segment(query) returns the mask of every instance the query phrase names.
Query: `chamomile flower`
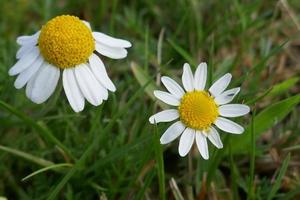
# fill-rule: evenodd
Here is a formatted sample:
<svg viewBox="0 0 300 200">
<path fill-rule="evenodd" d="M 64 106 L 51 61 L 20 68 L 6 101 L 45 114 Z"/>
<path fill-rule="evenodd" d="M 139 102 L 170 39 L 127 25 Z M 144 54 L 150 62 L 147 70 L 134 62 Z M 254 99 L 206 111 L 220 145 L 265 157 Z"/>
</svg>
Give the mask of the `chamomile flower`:
<svg viewBox="0 0 300 200">
<path fill-rule="evenodd" d="M 206 91 L 205 88 L 207 77 L 207 63 L 199 63 L 194 76 L 189 65 L 190 64 L 184 64 L 182 78 L 183 88 L 171 78 L 164 76 L 160 79 L 168 91 L 167 92 L 155 90 L 154 93 L 155 97 L 167 104 L 178 107 L 175 109 L 168 109 L 155 114 L 149 118 L 150 123 L 168 122 L 179 119 L 166 130 L 160 139 L 160 144 L 166 144 L 171 142 L 181 135 L 178 148 L 180 156 L 184 156 L 188 154 L 195 140 L 199 151 L 204 159 L 208 159 L 209 157 L 207 139 L 218 148 L 223 148 L 223 145 L 216 127 L 226 132 L 236 134 L 240 134 L 244 132 L 244 128 L 238 124 L 224 117 L 237 117 L 245 115 L 251 110 L 247 105 L 239 104 L 229 104 L 240 91 L 239 87 L 227 90 L 225 90 L 231 81 L 232 76 L 229 72 L 219 79 Z"/>
<path fill-rule="evenodd" d="M 108 98 L 108 90 L 113 92 L 117 89 L 108 76 L 104 64 L 100 59 L 99 54 L 114 59 L 121 59 L 127 56 L 127 48 L 131 47 L 131 43 L 125 40 L 114 38 L 99 32 L 92 32 L 91 28 L 88 22 L 81 20 L 77 17 L 68 15 L 64 15 L 53 18 L 43 26 L 41 30 L 30 36 L 21 36 L 17 38 L 17 43 L 21 46 L 16 55 L 18 61 L 9 71 L 9 75 L 13 76 L 18 75 L 14 85 L 18 90 L 26 85 L 26 96 L 35 103 L 39 104 L 44 102 L 51 96 L 55 89 L 59 80 L 61 71 L 62 71 L 62 80 L 64 91 L 71 106 L 76 113 L 84 109 L 85 99 L 96 107 Z"/>
</svg>

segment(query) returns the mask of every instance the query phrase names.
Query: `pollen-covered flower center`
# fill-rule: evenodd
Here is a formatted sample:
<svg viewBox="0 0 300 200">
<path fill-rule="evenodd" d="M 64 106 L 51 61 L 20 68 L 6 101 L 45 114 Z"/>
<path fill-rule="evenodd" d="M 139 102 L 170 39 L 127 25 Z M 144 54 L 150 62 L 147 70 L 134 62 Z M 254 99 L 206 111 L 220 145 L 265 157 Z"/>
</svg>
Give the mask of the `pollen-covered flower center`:
<svg viewBox="0 0 300 200">
<path fill-rule="evenodd" d="M 181 102 L 178 108 L 180 117 L 180 120 L 188 127 L 199 130 L 204 130 L 211 126 L 214 121 L 215 121 L 219 114 L 217 105 L 216 105 L 214 100 L 207 92 L 203 91 L 192 91 L 194 92 L 189 92 L 187 93 L 182 97 Z"/>
<path fill-rule="evenodd" d="M 46 23 L 42 28 L 38 41 L 38 45 L 41 53 L 45 60 L 54 65 L 60 68 L 66 68 L 73 67 L 81 63 L 85 63 L 90 55 L 91 55 L 95 48 L 95 42 L 93 38 L 91 30 L 77 17 L 73 16 L 66 15 L 62 15 L 54 18 Z"/>
</svg>

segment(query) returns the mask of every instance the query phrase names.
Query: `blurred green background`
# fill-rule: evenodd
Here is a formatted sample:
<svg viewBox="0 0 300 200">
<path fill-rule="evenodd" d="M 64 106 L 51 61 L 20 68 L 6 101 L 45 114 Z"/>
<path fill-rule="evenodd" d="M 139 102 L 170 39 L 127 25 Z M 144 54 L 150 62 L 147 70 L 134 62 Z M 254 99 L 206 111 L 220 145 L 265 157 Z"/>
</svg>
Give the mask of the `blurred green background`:
<svg viewBox="0 0 300 200">
<path fill-rule="evenodd" d="M 110 0 L 69 1 L 65 0 L 0 0 L 0 196 L 9 199 L 155 199 L 210 199 L 214 200 L 221 199 L 300 199 L 300 129 L 299 116 L 300 88 L 299 84 L 300 66 L 300 1 L 296 0 L 265 1 L 257 0 L 213 0 L 209 1 L 185 0 Z M 18 46 L 15 41 L 19 35 L 32 34 L 51 18 L 62 14 L 75 15 L 90 22 L 93 29 L 110 35 L 128 40 L 133 44 L 126 59 L 114 60 L 103 58 L 109 75 L 117 87 L 117 92 L 109 95 L 109 100 L 97 108 L 87 104 L 83 112 L 76 114 L 71 110 L 60 83 L 54 95 L 44 104 L 36 105 L 26 98 L 24 89 L 16 90 L 13 85 L 15 77 L 9 77 L 7 71 L 16 61 L 15 56 Z M 154 88 L 163 88 L 158 80 L 161 75 L 167 75 L 179 81 L 183 64 L 188 61 L 194 70 L 198 63 L 206 61 L 210 72 L 209 85 L 227 71 L 233 74 L 233 81 L 229 87 L 241 86 L 241 92 L 234 102 L 242 102 L 251 106 L 252 113 L 245 117 L 235 120 L 246 128 L 244 135 L 232 135 L 221 133 L 224 149 L 218 150 L 210 144 L 210 160 L 204 161 L 195 147 L 186 158 L 181 158 L 177 152 L 178 140 L 169 145 L 161 146 L 158 138 L 171 123 L 160 124 L 156 127 L 148 123 L 149 116 L 160 110 L 162 105 L 153 99 L 152 92 Z"/>
</svg>

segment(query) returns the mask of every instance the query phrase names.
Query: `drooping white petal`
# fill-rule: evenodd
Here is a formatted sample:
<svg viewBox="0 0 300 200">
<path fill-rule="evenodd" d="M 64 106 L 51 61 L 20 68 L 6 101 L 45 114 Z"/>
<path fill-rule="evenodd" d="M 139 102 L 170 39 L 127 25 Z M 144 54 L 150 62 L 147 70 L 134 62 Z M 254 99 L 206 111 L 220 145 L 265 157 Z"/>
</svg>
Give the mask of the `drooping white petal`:
<svg viewBox="0 0 300 200">
<path fill-rule="evenodd" d="M 194 142 L 195 136 L 195 130 L 188 128 L 187 127 L 183 133 L 180 138 L 178 150 L 179 150 L 179 155 L 182 157 L 186 156 L 190 150 Z"/>
<path fill-rule="evenodd" d="M 79 88 L 79 86 L 76 80 L 75 74 L 75 70 L 72 68 L 65 68 L 63 72 L 63 87 L 68 100 L 72 108 L 75 112 L 79 112 L 83 110 L 85 102 L 84 101 L 84 97 L 82 93 Z"/>
<path fill-rule="evenodd" d="M 249 113 L 250 109 L 249 106 L 241 104 L 225 104 L 227 105 L 223 105 L 218 108 L 219 110 L 220 115 L 224 117 L 237 117 L 245 115 L 248 113 Z"/>
<path fill-rule="evenodd" d="M 18 89 L 22 88 L 33 76 L 39 69 L 42 64 L 44 60 L 41 56 L 39 56 L 32 65 L 20 73 L 14 83 L 14 86 Z"/>
<path fill-rule="evenodd" d="M 222 130 L 226 132 L 236 134 L 240 134 L 244 132 L 244 128 L 238 124 L 232 121 L 222 117 L 218 117 L 216 121 L 215 120 L 215 125 Z"/>
<path fill-rule="evenodd" d="M 132 46 L 132 44 L 128 41 L 125 40 L 112 37 L 100 32 L 93 32 L 93 36 L 94 38 L 97 42 L 102 43 L 106 45 L 111 47 L 115 47 L 128 48 Z"/>
<path fill-rule="evenodd" d="M 100 105 L 103 101 L 103 99 L 106 99 L 108 95 L 106 90 L 96 79 L 91 71 L 88 66 L 84 64 L 80 64 L 74 68 L 75 74 L 76 79 L 80 89 L 85 98 L 93 105 L 96 106 Z"/>
<path fill-rule="evenodd" d="M 164 132 L 165 133 L 161 136 L 160 141 L 161 144 L 166 144 L 171 142 L 177 138 L 184 130 L 185 128 L 184 124 L 181 123 L 183 122 L 178 121 L 174 123 Z"/>
<path fill-rule="evenodd" d="M 180 103 L 179 99 L 177 98 L 173 95 L 169 93 L 163 91 L 155 90 L 154 92 L 154 96 L 162 101 L 167 104 L 174 106 L 178 106 Z"/>
<path fill-rule="evenodd" d="M 169 110 L 165 110 L 157 113 L 153 115 L 149 118 L 149 122 L 153 124 L 161 122 L 169 122 L 174 120 L 178 118 L 179 118 L 179 114 L 177 110 L 175 109 L 167 109 Z"/>
<path fill-rule="evenodd" d="M 215 128 L 211 127 L 210 128 L 207 134 L 208 139 L 218 148 L 221 149 L 219 148 L 223 148 L 223 145 L 221 140 L 219 134 Z"/>
<path fill-rule="evenodd" d="M 215 97 L 222 93 L 227 87 L 229 84 L 231 80 L 232 76 L 230 73 L 228 73 L 224 75 L 219 79 L 215 82 L 213 84 L 209 89 L 209 92 Z"/>
<path fill-rule="evenodd" d="M 29 80 L 27 83 L 25 93 L 26 91 L 26 95 L 30 100 L 31 98 L 32 91 L 33 87 L 33 84 L 36 78 L 37 78 L 38 72 L 36 72 Z M 45 65 L 46 65 L 45 61 L 40 67 L 41 68 Z"/>
<path fill-rule="evenodd" d="M 193 91 L 194 89 L 194 80 L 192 72 L 189 64 L 185 63 L 183 67 L 182 82 L 184 87 L 187 92 Z"/>
<path fill-rule="evenodd" d="M 221 94 L 215 97 L 215 102 L 219 105 L 221 105 L 229 103 L 233 100 L 235 96 L 239 93 L 240 89 L 238 86 L 237 88 L 235 88 L 227 90 Z"/>
<path fill-rule="evenodd" d="M 102 43 L 96 42 L 96 51 L 103 55 L 113 59 L 121 59 L 126 57 L 127 55 L 127 50 L 123 48 L 111 47 L 106 45 Z"/>
<path fill-rule="evenodd" d="M 14 66 L 10 68 L 9 73 L 10 76 L 13 76 L 23 71 L 27 68 L 36 60 L 39 55 L 39 51 L 38 47 L 34 47 L 32 50 L 25 55 L 19 60 L 18 61 Z"/>
<path fill-rule="evenodd" d="M 194 85 L 196 90 L 204 90 L 206 84 L 207 76 L 207 64 L 204 62 L 203 62 L 199 64 L 195 72 L 194 81 Z"/>
<path fill-rule="evenodd" d="M 181 86 L 172 79 L 169 77 L 165 76 L 164 75 L 161 79 L 162 82 L 169 92 L 175 96 L 180 99 L 185 93 Z"/>
<path fill-rule="evenodd" d="M 38 43 L 38 39 L 39 37 L 40 31 L 36 32 L 35 34 L 28 36 L 19 36 L 17 39 L 17 43 L 20 45 L 29 45 L 29 44 L 33 46 L 37 44 Z"/>
<path fill-rule="evenodd" d="M 206 136 L 200 131 L 196 131 L 196 135 L 195 133 L 196 139 L 196 143 L 199 151 L 202 157 L 207 160 L 209 157 L 208 147 L 207 142 Z"/>
<path fill-rule="evenodd" d="M 35 103 L 39 104 L 44 102 L 51 96 L 55 89 L 57 85 L 59 78 L 60 74 L 60 70 L 56 67 L 48 63 L 42 65 L 36 74 L 35 78 L 30 80 L 28 84 L 31 84 L 30 88 L 30 93 L 28 94 L 28 98 L 29 98 Z"/>
<path fill-rule="evenodd" d="M 17 52 L 16 54 L 16 58 L 19 59 L 23 57 L 25 55 L 31 51 L 32 51 L 35 46 L 31 45 L 23 45 L 25 46 L 21 46 Z"/>
<path fill-rule="evenodd" d="M 113 92 L 117 91 L 115 86 L 109 77 L 108 77 L 104 64 L 98 56 L 94 54 L 92 54 L 89 58 L 89 62 L 91 70 L 98 81 L 105 87 L 109 90 Z"/>
</svg>

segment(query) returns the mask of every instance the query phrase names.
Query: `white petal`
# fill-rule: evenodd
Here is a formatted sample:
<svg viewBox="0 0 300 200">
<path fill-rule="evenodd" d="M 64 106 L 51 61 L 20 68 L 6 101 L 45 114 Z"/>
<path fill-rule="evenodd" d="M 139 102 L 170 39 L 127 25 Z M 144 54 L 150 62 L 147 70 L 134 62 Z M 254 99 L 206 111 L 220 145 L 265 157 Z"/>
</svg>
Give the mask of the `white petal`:
<svg viewBox="0 0 300 200">
<path fill-rule="evenodd" d="M 42 65 L 36 74 L 36 75 L 34 79 L 30 79 L 31 84 L 31 91 L 29 95 L 28 93 L 28 98 L 29 98 L 34 102 L 38 104 L 45 102 L 52 94 L 54 91 L 57 85 L 59 78 L 60 74 L 60 70 L 56 67 L 48 63 Z"/>
<path fill-rule="evenodd" d="M 174 81 L 174 80 L 169 77 L 165 76 L 164 75 L 161 79 L 162 82 L 169 92 L 175 96 L 180 99 L 185 93 L 184 91 L 179 84 Z"/>
<path fill-rule="evenodd" d="M 63 85 L 65 93 L 70 104 L 72 108 L 75 112 L 79 112 L 83 110 L 84 108 L 84 104 L 85 104 L 83 95 L 80 90 L 77 82 L 75 76 L 75 72 L 73 68 L 65 68 L 63 72 Z"/>
<path fill-rule="evenodd" d="M 165 133 L 161 136 L 160 141 L 161 144 L 166 144 L 172 142 L 174 140 L 184 131 L 185 127 L 182 123 L 183 122 L 178 121 L 174 123 L 164 132 Z"/>
<path fill-rule="evenodd" d="M 161 122 L 169 122 L 174 120 L 178 118 L 179 118 L 179 114 L 177 110 L 175 109 L 167 109 L 169 110 L 165 110 L 157 113 L 153 115 L 149 118 L 149 122 L 153 124 Z"/>
<path fill-rule="evenodd" d="M 39 69 L 42 64 L 44 60 L 41 56 L 39 56 L 32 65 L 20 73 L 14 83 L 14 86 L 18 89 L 22 88 L 33 76 Z"/>
<path fill-rule="evenodd" d="M 35 45 L 38 43 L 38 39 L 39 37 L 40 31 L 36 32 L 35 34 L 28 36 L 19 36 L 17 39 L 17 43 L 20 45 L 29 45 L 29 44 L 34 46 Z"/>
<path fill-rule="evenodd" d="M 27 54 L 31 51 L 32 51 L 35 46 L 33 45 L 23 45 L 25 46 L 21 46 L 17 52 L 16 57 L 18 59 L 22 58 L 23 56 Z"/>
<path fill-rule="evenodd" d="M 194 142 L 195 136 L 195 130 L 188 128 L 186 128 L 182 135 L 181 135 L 179 143 L 179 155 L 182 157 L 186 156 L 190 150 Z"/>
<path fill-rule="evenodd" d="M 107 74 L 104 64 L 98 56 L 94 54 L 92 54 L 89 59 L 89 61 L 90 67 L 94 75 L 99 82 L 105 87 L 109 90 L 113 92 L 117 91 L 115 86 L 110 79 Z"/>
<path fill-rule="evenodd" d="M 84 20 L 80 20 L 88 27 L 91 31 L 91 27 L 89 22 Z"/>
<path fill-rule="evenodd" d="M 111 47 L 115 47 L 128 48 L 132 46 L 130 42 L 125 40 L 112 37 L 107 35 L 103 33 L 97 32 L 93 32 L 93 36 L 96 41 L 104 44 Z"/>
<path fill-rule="evenodd" d="M 219 105 L 221 105 L 229 103 L 233 100 L 235 96 L 239 93 L 240 89 L 239 87 L 235 88 L 232 88 L 234 89 L 227 90 L 221 94 L 217 96 L 216 95 L 215 102 Z"/>
<path fill-rule="evenodd" d="M 85 98 L 89 101 L 92 105 L 97 106 L 101 104 L 103 99 L 105 99 L 107 91 L 104 87 L 100 85 L 100 84 L 96 79 L 91 71 L 88 66 L 84 64 L 80 64 L 74 68 L 75 74 L 76 79 L 80 89 Z"/>
<path fill-rule="evenodd" d="M 229 84 L 231 80 L 232 76 L 230 73 L 228 73 L 224 75 L 219 79 L 215 82 L 213 84 L 209 89 L 209 91 L 212 95 L 216 97 L 217 96 L 223 92 L 227 87 Z"/>
<path fill-rule="evenodd" d="M 232 121 L 222 117 L 218 117 L 216 121 L 215 120 L 215 125 L 222 130 L 226 132 L 236 134 L 240 134 L 244 132 L 244 128 L 238 124 Z"/>
<path fill-rule="evenodd" d="M 33 87 L 33 84 L 36 78 L 37 78 L 38 72 L 36 72 L 29 80 L 26 86 L 26 95 L 30 100 L 31 98 L 32 91 Z M 46 65 L 45 61 L 40 67 L 41 68 L 45 65 Z"/>
<path fill-rule="evenodd" d="M 199 151 L 202 157 L 207 160 L 209 157 L 208 147 L 207 142 L 206 136 L 201 132 L 200 131 L 196 131 L 196 143 Z"/>
<path fill-rule="evenodd" d="M 250 109 L 249 106 L 241 104 L 226 104 L 228 105 L 223 105 L 218 108 L 219 110 L 220 115 L 226 117 L 237 117 L 245 115 L 248 113 L 249 113 Z"/>
<path fill-rule="evenodd" d="M 156 97 L 165 103 L 173 106 L 178 106 L 180 103 L 179 99 L 177 98 L 173 95 L 169 93 L 163 91 L 155 90 L 154 92 L 154 96 Z"/>
<path fill-rule="evenodd" d="M 194 80 L 192 72 L 189 64 L 185 63 L 183 67 L 182 82 L 185 89 L 185 90 L 189 92 L 189 91 L 193 91 L 194 89 Z"/>
<path fill-rule="evenodd" d="M 219 134 L 215 128 L 211 127 L 210 128 L 207 134 L 208 139 L 218 148 L 221 149 L 219 148 L 223 148 L 223 145 L 221 140 Z"/>
<path fill-rule="evenodd" d="M 197 68 L 195 73 L 194 80 L 195 81 L 194 84 L 196 90 L 204 90 L 206 84 L 207 76 L 207 64 L 204 62 L 203 62 L 199 64 Z"/>
<path fill-rule="evenodd" d="M 121 59 L 126 57 L 127 55 L 127 50 L 123 48 L 111 47 L 101 43 L 97 42 L 96 43 L 96 51 L 103 55 L 113 59 Z"/>
<path fill-rule="evenodd" d="M 39 55 L 39 52 L 38 47 L 34 47 L 34 48 L 20 59 L 9 71 L 9 75 L 12 76 L 13 76 L 21 72 L 27 68 L 36 60 Z"/>
</svg>

